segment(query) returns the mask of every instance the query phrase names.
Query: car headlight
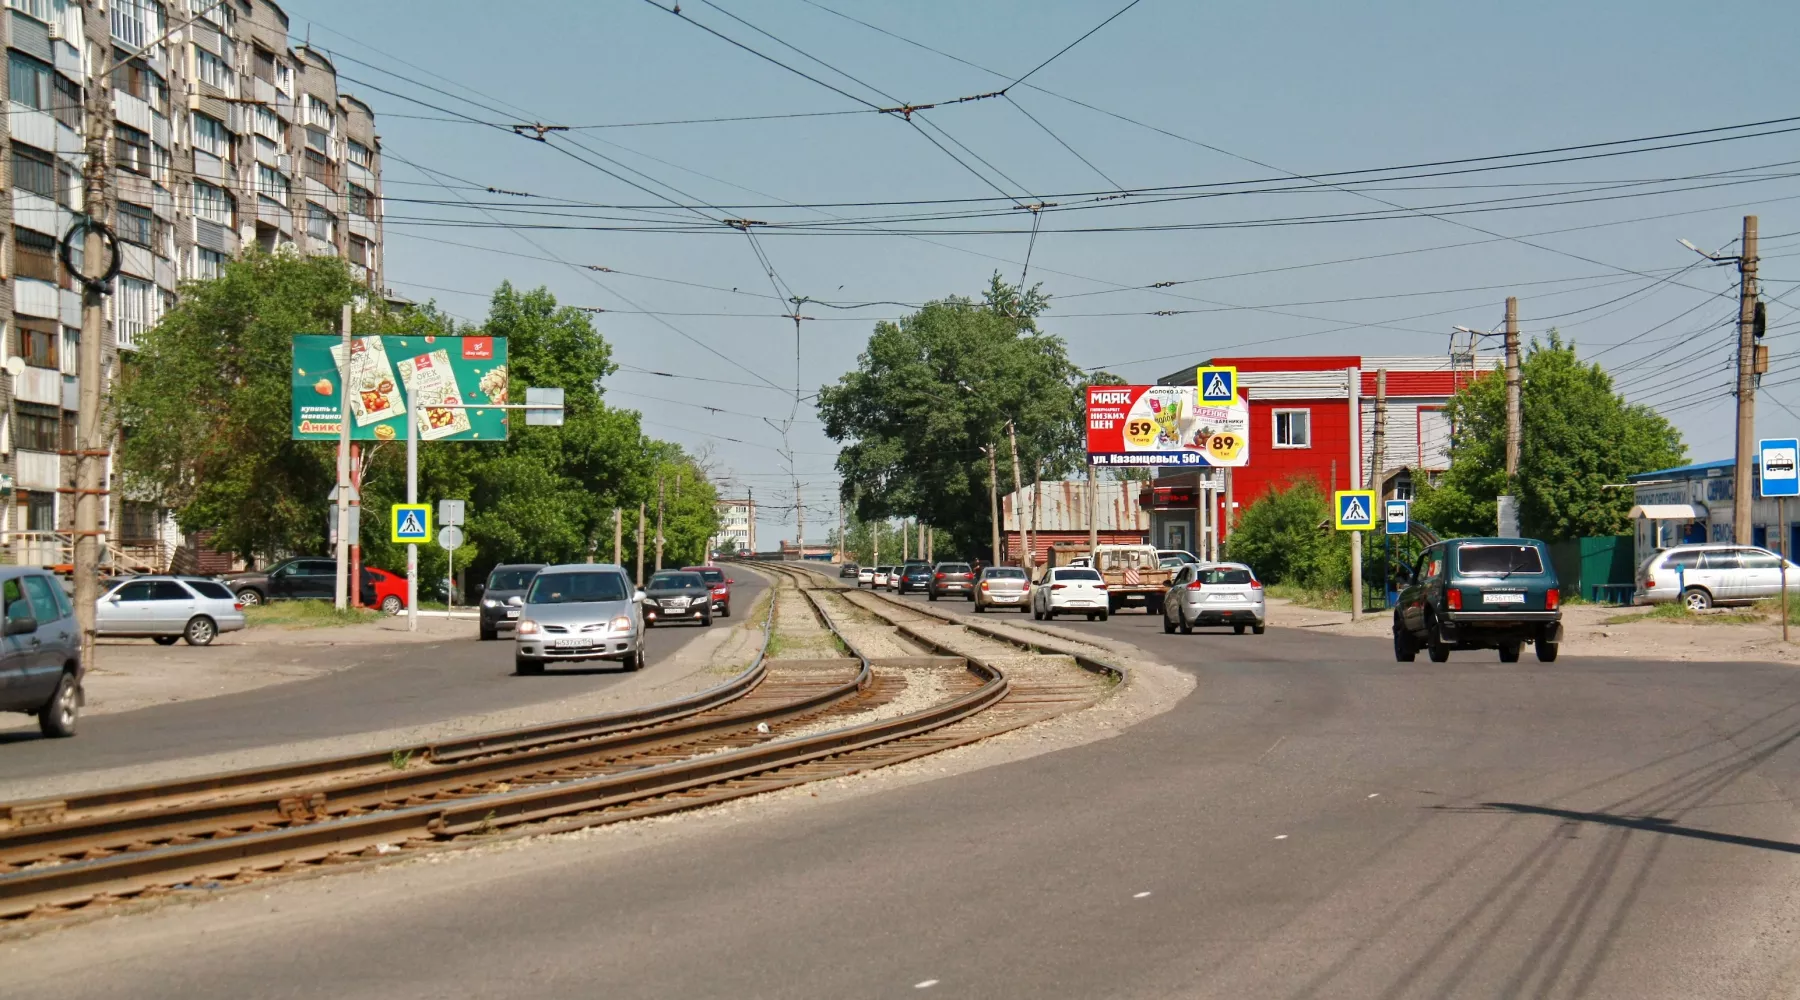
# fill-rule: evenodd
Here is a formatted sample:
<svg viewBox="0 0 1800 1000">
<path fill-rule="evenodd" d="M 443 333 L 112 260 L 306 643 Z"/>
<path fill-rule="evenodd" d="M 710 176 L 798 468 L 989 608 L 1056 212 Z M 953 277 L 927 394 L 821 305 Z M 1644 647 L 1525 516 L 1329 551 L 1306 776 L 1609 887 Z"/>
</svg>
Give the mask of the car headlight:
<svg viewBox="0 0 1800 1000">
<path fill-rule="evenodd" d="M 492 598 L 484 598 L 482 601 L 482 607 L 496 608 L 501 606 L 501 602 Z"/>
<path fill-rule="evenodd" d="M 540 631 L 540 627 L 535 621 L 527 619 L 521 619 L 516 626 L 516 634 L 520 636 L 531 635 L 537 635 Z"/>
<path fill-rule="evenodd" d="M 628 616 L 623 615 L 615 617 L 611 622 L 610 625 L 612 632 L 630 632 L 633 626 L 632 619 Z"/>
</svg>

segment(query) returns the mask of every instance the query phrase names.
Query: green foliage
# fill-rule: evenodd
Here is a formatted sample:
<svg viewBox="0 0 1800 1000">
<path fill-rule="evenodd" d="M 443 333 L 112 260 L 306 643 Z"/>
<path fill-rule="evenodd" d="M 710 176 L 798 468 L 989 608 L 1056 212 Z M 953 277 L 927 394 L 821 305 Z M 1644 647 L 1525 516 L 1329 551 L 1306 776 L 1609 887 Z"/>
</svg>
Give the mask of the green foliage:
<svg viewBox="0 0 1800 1000">
<path fill-rule="evenodd" d="M 1345 533 L 1332 530 L 1330 500 L 1313 479 L 1305 478 L 1290 481 L 1281 490 L 1274 487 L 1243 509 L 1226 547 L 1226 558 L 1250 565 L 1265 583 L 1291 585 L 1306 591 L 1329 592 L 1347 589 L 1350 575 L 1349 543 Z"/>
<path fill-rule="evenodd" d="M 1520 529 L 1524 535 L 1550 541 L 1629 533 L 1630 490 L 1604 487 L 1625 482 L 1628 475 L 1681 464 L 1687 454 L 1678 431 L 1651 407 L 1628 403 L 1614 391 L 1611 378 L 1597 365 L 1578 361 L 1574 346 L 1551 330 L 1547 342 L 1531 342 L 1521 364 L 1522 439 L 1518 480 L 1510 492 L 1520 498 Z M 1450 448 L 1451 467 L 1436 486 L 1422 486 L 1413 504 L 1413 516 L 1444 535 L 1491 535 L 1496 529 L 1495 496 L 1509 492 L 1504 473 L 1505 429 L 1505 381 L 1498 376 L 1480 378 L 1451 398 L 1447 412 L 1455 429 Z"/>
<path fill-rule="evenodd" d="M 1004 494 L 1014 489 L 1007 433 L 1008 420 L 1016 427 L 1023 480 L 1060 477 L 1083 462 L 1083 373 L 1068 360 L 1063 340 L 1037 331 L 1036 320 L 1049 301 L 1036 286 L 1021 291 L 994 276 L 980 304 L 959 296 L 932 302 L 897 323 L 879 322 L 855 369 L 820 391 L 819 408 L 828 436 L 845 443 L 836 465 L 843 476 L 842 494 L 861 521 L 914 516 L 943 530 L 949 542 L 939 555 L 985 553 L 989 544 L 989 447 L 997 448 L 998 489 Z"/>
<path fill-rule="evenodd" d="M 844 548 L 846 560 L 867 566 L 899 564 L 903 549 L 902 526 L 898 523 L 886 520 L 870 521 L 850 517 L 846 526 Z M 908 523 L 904 540 L 904 551 L 911 553 L 917 548 L 919 530 Z M 946 539 L 941 531 L 935 532 L 928 528 L 933 555 L 939 554 Z M 836 527 L 828 532 L 827 544 L 836 546 L 838 541 Z M 965 553 L 972 556 L 986 553 L 986 546 Z M 877 558 L 877 539 L 879 543 L 879 558 Z M 915 554 L 914 562 L 921 558 Z"/>
</svg>

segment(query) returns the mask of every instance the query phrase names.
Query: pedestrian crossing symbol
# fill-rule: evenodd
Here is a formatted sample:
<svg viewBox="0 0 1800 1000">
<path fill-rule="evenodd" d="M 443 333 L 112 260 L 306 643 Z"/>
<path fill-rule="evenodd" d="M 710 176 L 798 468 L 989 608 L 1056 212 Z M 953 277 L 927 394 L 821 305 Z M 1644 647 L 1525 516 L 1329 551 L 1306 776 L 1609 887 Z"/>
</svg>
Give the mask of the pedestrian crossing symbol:
<svg viewBox="0 0 1800 1000">
<path fill-rule="evenodd" d="M 1201 367 L 1196 370 L 1201 404 L 1231 404 L 1237 402 L 1237 368 L 1229 366 L 1222 367 Z"/>
<path fill-rule="evenodd" d="M 1364 490 L 1335 491 L 1334 496 L 1335 521 L 1337 530 L 1358 531 L 1368 531 L 1373 529 L 1375 525 L 1373 515 L 1375 496 L 1373 491 Z"/>
<path fill-rule="evenodd" d="M 418 544 L 431 542 L 431 510 L 429 504 L 393 504 L 391 510 L 391 542 Z"/>
</svg>

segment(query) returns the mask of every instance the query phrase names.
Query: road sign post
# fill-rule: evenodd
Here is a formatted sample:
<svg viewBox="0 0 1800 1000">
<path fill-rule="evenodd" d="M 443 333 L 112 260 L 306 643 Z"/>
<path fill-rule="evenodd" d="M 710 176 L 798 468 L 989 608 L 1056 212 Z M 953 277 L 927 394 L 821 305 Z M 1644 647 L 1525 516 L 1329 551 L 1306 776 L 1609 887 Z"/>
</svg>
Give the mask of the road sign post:
<svg viewBox="0 0 1800 1000">
<path fill-rule="evenodd" d="M 442 499 L 438 501 L 437 512 L 438 523 L 442 528 L 465 525 L 466 501 L 458 499 Z"/>
<path fill-rule="evenodd" d="M 1787 578 L 1791 556 L 1791 530 L 1785 517 L 1785 497 L 1800 495 L 1800 468 L 1796 465 L 1800 456 L 1800 438 L 1762 439 L 1758 448 L 1759 492 L 1761 496 L 1777 498 L 1778 524 L 1781 540 L 1782 566 L 1781 604 L 1784 643 L 1789 640 L 1789 623 Z"/>
<path fill-rule="evenodd" d="M 447 555 L 446 582 L 446 616 L 454 607 L 454 552 L 463 542 L 463 530 L 455 524 L 445 524 L 440 526 L 437 536 L 438 545 L 445 550 Z M 460 523 L 463 501 L 439 501 L 440 521 L 447 508 L 453 511 Z"/>
<path fill-rule="evenodd" d="M 1228 405 L 1235 403 L 1237 399 L 1237 369 L 1231 366 L 1199 367 L 1196 374 L 1200 402 L 1205 404 Z"/>
<path fill-rule="evenodd" d="M 1374 490 L 1344 490 L 1333 492 L 1335 528 L 1341 531 L 1371 531 L 1375 526 L 1373 512 L 1376 502 Z"/>
</svg>

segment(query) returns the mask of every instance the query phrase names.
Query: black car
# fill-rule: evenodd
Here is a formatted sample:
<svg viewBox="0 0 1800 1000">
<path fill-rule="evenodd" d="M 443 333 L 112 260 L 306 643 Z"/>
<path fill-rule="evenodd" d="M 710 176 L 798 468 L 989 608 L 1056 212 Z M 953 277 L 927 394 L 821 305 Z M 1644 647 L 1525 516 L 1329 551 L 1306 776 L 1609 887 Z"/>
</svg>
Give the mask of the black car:
<svg viewBox="0 0 1800 1000">
<path fill-rule="evenodd" d="M 841 567 L 838 575 L 840 579 L 857 579 L 861 567 L 855 563 L 844 563 Z"/>
<path fill-rule="evenodd" d="M 646 626 L 677 620 L 693 620 L 710 627 L 713 619 L 712 604 L 712 588 L 698 573 L 689 571 L 666 570 L 654 574 L 645 587 L 644 615 Z"/>
<path fill-rule="evenodd" d="M 1539 540 L 1515 538 L 1465 538 L 1442 541 L 1425 549 L 1415 566 L 1401 574 L 1404 586 L 1395 609 L 1392 627 L 1396 660 L 1410 663 L 1422 647 L 1433 662 L 1446 662 L 1452 650 L 1497 649 L 1501 662 L 1517 662 L 1523 643 L 1533 643 L 1538 661 L 1556 661 L 1562 635 L 1559 584 L 1547 545 Z"/>
<path fill-rule="evenodd" d="M 929 564 L 921 562 L 906 563 L 899 572 L 898 593 L 923 592 L 928 590 L 932 576 L 932 568 Z"/>
<path fill-rule="evenodd" d="M 512 631 L 516 626 L 525 593 L 535 575 L 542 568 L 542 564 L 500 564 L 492 569 L 483 588 L 480 606 L 480 639 L 495 640 L 501 631 Z"/>
<path fill-rule="evenodd" d="M 932 572 L 927 591 L 930 600 L 935 601 L 942 596 L 957 595 L 969 600 L 974 600 L 974 590 L 975 570 L 968 562 L 943 562 L 936 565 Z"/>
<path fill-rule="evenodd" d="M 335 594 L 336 559 L 331 557 L 296 557 L 284 561 L 265 571 L 251 571 L 221 575 L 220 580 L 236 594 L 238 601 L 247 606 L 256 606 L 272 600 L 307 599 L 334 600 Z M 365 607 L 376 606 L 375 579 L 365 570 L 360 574 L 359 601 Z"/>
</svg>

